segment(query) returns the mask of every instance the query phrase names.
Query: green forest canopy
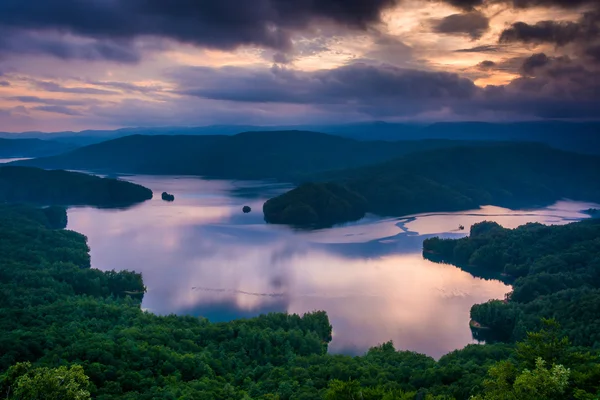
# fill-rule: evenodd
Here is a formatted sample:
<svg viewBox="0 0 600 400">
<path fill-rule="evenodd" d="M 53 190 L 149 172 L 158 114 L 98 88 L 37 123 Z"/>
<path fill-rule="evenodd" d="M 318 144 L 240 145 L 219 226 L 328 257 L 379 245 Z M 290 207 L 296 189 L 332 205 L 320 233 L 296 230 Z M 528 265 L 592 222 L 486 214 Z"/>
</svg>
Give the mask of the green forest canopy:
<svg viewBox="0 0 600 400">
<path fill-rule="evenodd" d="M 287 224 L 299 226 L 326 227 L 341 222 L 357 220 L 364 217 L 367 207 L 366 200 L 359 195 L 336 183 L 308 183 L 267 201 L 263 207 L 266 222 L 278 224 Z"/>
<path fill-rule="evenodd" d="M 423 212 L 468 210 L 483 205 L 494 205 L 514 208 L 547 205 L 563 198 L 591 201 L 600 201 L 600 157 L 565 152 L 542 145 L 526 143 L 514 143 L 483 146 L 456 147 L 409 154 L 395 160 L 371 166 L 313 175 L 312 180 L 334 182 L 366 199 L 367 211 L 384 216 L 401 216 Z M 304 197 L 302 203 L 311 202 Z M 344 222 L 343 218 L 335 222 Z"/>
<path fill-rule="evenodd" d="M 101 207 L 122 206 L 138 203 L 152 198 L 152 191 L 140 185 L 111 178 L 103 178 L 82 173 L 57 170 L 51 171 L 28 167 L 0 166 L 0 203 L 26 203 L 44 205 L 88 205 Z"/>
<path fill-rule="evenodd" d="M 427 356 L 407 351 L 396 351 L 391 342 L 375 347 L 360 357 L 327 354 L 327 344 L 331 339 L 332 330 L 325 312 L 316 312 L 303 315 L 270 314 L 251 319 L 214 324 L 202 318 L 179 316 L 157 316 L 141 310 L 140 305 L 145 290 L 141 275 L 128 271 L 101 271 L 90 268 L 89 250 L 84 235 L 59 229 L 56 221 L 66 221 L 66 211 L 55 207 L 52 212 L 27 206 L 0 205 L 0 395 L 9 399 L 28 399 L 34 396 L 50 399 L 224 399 L 417 399 L 467 399 L 472 395 L 484 400 L 506 399 L 594 399 L 600 390 L 600 364 L 595 348 L 574 347 L 562 335 L 563 330 L 553 321 L 544 321 L 539 332 L 528 335 L 518 345 L 504 344 L 470 345 L 447 355 L 436 361 Z M 573 224 L 573 230 L 588 229 L 586 225 Z M 591 334 L 583 324 L 581 330 Z M 558 241 L 561 235 L 551 235 Z"/>
<path fill-rule="evenodd" d="M 474 274 L 498 273 L 513 278 L 513 291 L 508 296 L 506 301 L 496 301 L 474 306 L 471 311 L 472 318 L 493 330 L 495 335 L 505 340 L 519 340 L 525 337 L 526 332 L 539 328 L 539 317 L 554 318 L 562 325 L 563 331 L 578 345 L 600 349 L 600 219 L 592 219 L 561 226 L 547 226 L 536 223 L 531 223 L 512 230 L 504 228 L 494 222 L 485 222 L 473 225 L 469 237 L 456 240 L 434 238 L 424 241 L 424 251 L 427 257 L 437 257 L 460 266 L 466 266 Z"/>
</svg>

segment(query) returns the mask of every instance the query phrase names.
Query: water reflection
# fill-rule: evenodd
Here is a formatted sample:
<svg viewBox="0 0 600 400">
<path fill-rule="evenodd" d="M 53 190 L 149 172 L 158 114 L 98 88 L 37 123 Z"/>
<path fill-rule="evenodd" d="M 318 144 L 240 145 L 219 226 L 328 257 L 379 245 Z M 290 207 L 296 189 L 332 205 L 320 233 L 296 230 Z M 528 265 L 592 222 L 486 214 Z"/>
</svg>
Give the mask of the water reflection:
<svg viewBox="0 0 600 400">
<path fill-rule="evenodd" d="M 437 357 L 473 341 L 468 323 L 471 304 L 502 297 L 511 289 L 501 282 L 478 279 L 452 266 L 432 263 L 421 256 L 422 240 L 437 233 L 447 237 L 460 237 L 476 222 L 492 219 L 510 228 L 528 222 L 564 223 L 585 217 L 578 211 L 591 207 L 580 203 L 562 202 L 548 209 L 516 212 L 492 207 L 465 213 L 433 214 L 401 219 L 378 219 L 373 217 L 341 227 L 317 231 L 295 231 L 285 227 L 264 225 L 261 209 L 265 199 L 286 188 L 279 186 L 248 182 L 212 181 L 188 178 L 134 176 L 126 178 L 149 187 L 156 193 L 164 191 L 175 194 L 175 202 L 167 203 L 157 198 L 127 210 L 101 210 L 90 208 L 74 208 L 69 211 L 69 227 L 89 236 L 93 266 L 102 269 L 131 269 L 141 272 L 148 289 L 142 307 L 159 314 L 177 313 L 203 316 L 215 321 L 254 316 L 263 313 L 276 311 L 298 313 L 322 309 L 327 311 L 334 327 L 334 339 L 330 347 L 332 352 L 361 353 L 372 346 L 390 340 L 399 348 L 422 352 Z M 252 206 L 253 213 L 242 214 L 243 205 Z M 465 232 L 455 231 L 460 223 L 466 226 Z"/>
<path fill-rule="evenodd" d="M 32 158 L 0 158 L 0 164 L 4 164 L 16 161 L 28 160 Z"/>
</svg>

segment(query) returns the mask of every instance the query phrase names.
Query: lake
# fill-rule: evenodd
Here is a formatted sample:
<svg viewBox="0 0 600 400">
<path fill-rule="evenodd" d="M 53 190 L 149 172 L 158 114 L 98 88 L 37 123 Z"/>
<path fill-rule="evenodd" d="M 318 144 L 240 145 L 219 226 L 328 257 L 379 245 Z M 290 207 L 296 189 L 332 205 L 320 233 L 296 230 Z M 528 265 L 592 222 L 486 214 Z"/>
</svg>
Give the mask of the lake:
<svg viewBox="0 0 600 400">
<path fill-rule="evenodd" d="M 324 230 L 304 231 L 264 224 L 261 207 L 265 200 L 289 188 L 285 185 L 260 182 L 219 181 L 180 177 L 129 176 L 124 179 L 147 186 L 154 191 L 154 199 L 126 210 L 97 209 L 84 207 L 70 209 L 68 228 L 88 235 L 93 267 L 103 270 L 134 270 L 142 273 L 148 292 L 144 297 L 143 308 L 154 313 L 202 316 L 212 321 L 224 321 L 272 312 L 303 313 L 316 310 L 327 310 L 334 332 L 330 353 L 360 354 L 375 345 L 392 340 L 397 348 L 425 353 L 435 358 L 474 342 L 469 326 L 469 310 L 473 304 L 502 298 L 511 288 L 500 281 L 479 279 L 451 265 L 438 264 L 422 259 L 422 240 L 430 236 L 463 237 L 473 223 L 491 219 L 510 229 L 528 222 L 562 224 L 586 218 L 580 211 L 594 206 L 593 204 L 564 201 L 543 209 L 515 211 L 494 207 L 455 213 L 432 213 L 403 218 L 379 218 L 371 216 L 359 222 Z M 175 202 L 169 203 L 161 200 L 160 195 L 163 191 L 175 194 Z M 248 215 L 241 211 L 246 204 L 253 209 Z M 459 225 L 465 225 L 465 231 L 458 231 Z"/>
</svg>

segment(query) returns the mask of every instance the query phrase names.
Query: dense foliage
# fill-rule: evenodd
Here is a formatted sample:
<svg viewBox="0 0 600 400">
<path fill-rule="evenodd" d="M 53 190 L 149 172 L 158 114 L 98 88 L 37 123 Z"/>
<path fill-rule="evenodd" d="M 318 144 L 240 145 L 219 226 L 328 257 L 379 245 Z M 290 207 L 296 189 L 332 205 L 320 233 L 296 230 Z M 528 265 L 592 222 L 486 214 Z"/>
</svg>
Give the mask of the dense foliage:
<svg viewBox="0 0 600 400">
<path fill-rule="evenodd" d="M 473 226 L 469 237 L 457 240 L 429 239 L 424 242 L 424 251 L 427 256 L 436 256 L 458 265 L 468 267 L 473 274 L 498 273 L 513 281 L 513 291 L 508 296 L 506 301 L 494 301 L 473 307 L 471 313 L 473 318 L 483 325 L 491 328 L 498 337 L 508 340 L 521 340 L 527 331 L 538 327 L 540 316 L 554 318 L 562 324 L 565 333 L 578 345 L 600 348 L 600 219 L 592 219 L 561 226 L 547 226 L 539 224 L 528 224 L 513 230 L 506 229 L 493 222 L 484 222 Z"/>
<path fill-rule="evenodd" d="M 59 170 L 51 171 L 28 167 L 0 166 L 0 202 L 9 203 L 26 203 L 46 205 L 89 205 L 103 207 L 132 205 L 152 198 L 152 191 L 142 186 L 128 182 L 109 178 L 102 178 L 86 174 Z"/>
<path fill-rule="evenodd" d="M 366 211 L 366 201 L 359 195 L 338 184 L 330 183 L 307 183 L 282 195 L 269 200 L 264 204 L 263 209 L 266 221 L 270 223 L 295 225 L 300 226 L 330 226 L 336 223 L 358 220 L 364 216 Z"/>
<path fill-rule="evenodd" d="M 600 385 L 600 366 L 597 358 L 571 346 L 567 339 L 561 337 L 558 326 L 550 321 L 542 331 L 532 334 L 515 347 L 507 344 L 471 345 L 442 357 L 439 361 L 413 352 L 396 351 L 390 342 L 373 348 L 361 357 L 327 354 L 327 343 L 331 340 L 332 330 L 325 312 L 316 312 L 302 316 L 273 314 L 225 323 L 211 323 L 202 318 L 154 315 L 141 310 L 140 303 L 145 289 L 140 275 L 132 272 L 103 272 L 91 268 L 86 238 L 78 233 L 56 229 L 56 221 L 67 221 L 64 208 L 38 209 L 25 206 L 0 206 L 0 382 L 0 396 L 9 400 L 42 399 L 243 399 L 361 399 L 378 400 L 401 399 L 466 399 L 477 394 L 484 399 L 522 399 L 544 392 L 555 397 L 536 398 L 594 399 Z M 513 397 L 497 397 L 499 388 L 508 388 Z"/>
<path fill-rule="evenodd" d="M 56 168 L 165 175 L 195 175 L 218 178 L 241 179 L 264 179 L 269 178 L 292 180 L 314 172 L 363 166 L 388 160 L 411 152 L 448 147 L 462 143 L 443 140 L 392 142 L 373 141 L 365 142 L 314 132 L 282 131 L 278 132 L 249 132 L 231 136 L 153 136 L 133 135 L 88 146 L 60 156 L 23 161 L 18 164 L 47 168 Z"/>
<path fill-rule="evenodd" d="M 460 147 L 410 154 L 396 160 L 373 166 L 315 175 L 314 180 L 338 182 L 366 199 L 368 211 L 380 215 L 401 216 L 416 213 L 438 211 L 455 211 L 475 208 L 481 205 L 495 205 L 515 208 L 548 204 L 563 198 L 578 200 L 600 201 L 600 157 L 565 152 L 541 145 L 527 144 L 501 144 L 476 147 Z"/>
</svg>

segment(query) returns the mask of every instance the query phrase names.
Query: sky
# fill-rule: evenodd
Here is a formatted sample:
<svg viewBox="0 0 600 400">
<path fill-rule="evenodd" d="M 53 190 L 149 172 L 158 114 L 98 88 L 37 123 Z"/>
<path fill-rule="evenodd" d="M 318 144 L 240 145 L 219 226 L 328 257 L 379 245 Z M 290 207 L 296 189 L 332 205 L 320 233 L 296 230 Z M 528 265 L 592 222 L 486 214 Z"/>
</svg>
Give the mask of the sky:
<svg viewBox="0 0 600 400">
<path fill-rule="evenodd" d="M 509 121 L 555 119 L 582 120 L 600 119 L 600 0 L 145 0 L 0 0 L 0 131 L 111 129 L 131 126 L 197 126 L 219 124 L 277 125 L 346 123 L 363 121 L 418 122 L 449 121 Z"/>
</svg>

